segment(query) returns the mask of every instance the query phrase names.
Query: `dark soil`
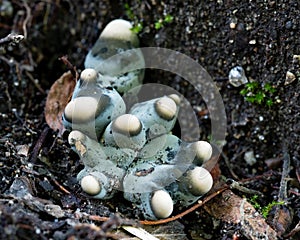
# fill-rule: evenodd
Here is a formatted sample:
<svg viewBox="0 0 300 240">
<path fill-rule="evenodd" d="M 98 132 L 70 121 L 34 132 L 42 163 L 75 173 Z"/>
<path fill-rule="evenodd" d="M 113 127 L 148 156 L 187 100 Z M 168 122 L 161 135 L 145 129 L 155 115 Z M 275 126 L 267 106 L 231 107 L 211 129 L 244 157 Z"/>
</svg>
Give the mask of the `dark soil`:
<svg viewBox="0 0 300 240">
<path fill-rule="evenodd" d="M 130 205 L 119 196 L 109 201 L 92 200 L 84 195 L 76 181 L 76 175 L 83 167 L 76 154 L 71 151 L 67 142 L 67 136 L 60 136 L 46 125 L 44 111 L 47 94 L 51 86 L 68 68 L 57 58 L 67 55 L 69 60 L 77 69 L 82 70 L 85 56 L 106 24 L 112 19 L 121 18 L 132 21 L 136 25 L 142 22 L 143 28 L 139 34 L 142 47 L 162 47 L 178 51 L 185 54 L 201 64 L 213 78 L 221 93 L 227 113 L 227 130 L 226 141 L 219 162 L 222 178 L 247 179 L 266 174 L 272 177 L 254 180 L 245 186 L 265 194 L 258 202 L 263 206 L 278 198 L 284 157 L 290 157 L 290 169 L 286 205 L 293 216 L 283 233 L 278 239 L 284 238 L 294 229 L 300 219 L 299 181 L 300 177 L 300 82 L 300 59 L 294 56 L 300 54 L 300 5 L 298 1 L 248 1 L 242 4 L 235 1 L 152 1 L 95 1 L 81 0 L 76 2 L 64 0 L 38 1 L 0 0 L 0 39 L 13 32 L 25 35 L 26 39 L 14 46 L 1 45 L 0 52 L 0 190 L 0 215 L 1 219 L 0 239 L 103 239 L 111 234 L 111 238 L 118 236 L 102 225 L 102 230 L 96 229 L 89 223 L 102 224 L 87 219 L 84 214 L 96 215 L 106 217 L 118 212 L 122 219 L 138 217 L 132 211 Z M 238 239 L 244 239 L 238 226 L 217 221 L 203 210 L 198 210 L 178 220 L 182 227 L 183 239 Z M 145 82 L 156 82 L 171 86 L 184 94 L 192 104 L 199 118 L 202 139 L 208 139 L 210 131 L 210 123 L 208 114 L 198 109 L 205 109 L 205 102 L 177 76 L 161 71 L 147 70 Z M 242 66 L 248 79 L 258 82 L 262 88 L 267 82 L 277 90 L 271 97 L 273 102 L 272 106 L 248 102 L 240 93 L 243 86 L 236 88 L 228 83 L 229 70 L 237 65 Z M 155 24 L 167 14 L 173 16 L 173 21 L 156 30 Z M 253 150 L 256 161 L 253 165 L 246 164 L 243 154 Z M 287 70 L 295 74 L 295 81 L 285 85 Z M 13 13 L 1 9 L 5 2 L 11 2 Z M 300 239 L 299 232 L 289 238 Z M 243 192 L 235 191 L 237 195 L 244 196 Z M 270 167 L 265 160 L 269 160 L 273 163 Z"/>
</svg>

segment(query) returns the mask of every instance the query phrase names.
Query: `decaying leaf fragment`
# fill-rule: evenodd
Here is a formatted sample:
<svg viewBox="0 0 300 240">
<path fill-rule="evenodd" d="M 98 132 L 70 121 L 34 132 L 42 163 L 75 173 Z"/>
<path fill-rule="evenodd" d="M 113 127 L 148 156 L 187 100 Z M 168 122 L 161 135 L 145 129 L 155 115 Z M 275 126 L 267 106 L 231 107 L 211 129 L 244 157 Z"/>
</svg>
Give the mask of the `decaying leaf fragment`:
<svg viewBox="0 0 300 240">
<path fill-rule="evenodd" d="M 54 130 L 55 131 L 59 130 L 59 134 L 62 134 L 64 130 L 64 127 L 62 123 L 62 116 L 64 109 L 68 102 L 73 92 L 76 83 L 72 74 L 71 71 L 67 71 L 69 72 L 64 73 L 60 78 L 55 81 L 50 90 L 47 97 L 45 108 L 45 119 L 50 128 Z"/>
<path fill-rule="evenodd" d="M 221 195 L 216 197 L 214 200 L 209 202 L 204 205 L 205 210 L 212 216 L 225 222 L 233 224 L 239 224 L 240 228 L 242 234 L 249 239 L 255 240 L 262 239 L 274 240 L 277 239 L 277 235 L 275 231 L 267 224 L 265 220 L 254 208 L 247 200 L 236 195 L 230 190 L 225 190 Z"/>
</svg>

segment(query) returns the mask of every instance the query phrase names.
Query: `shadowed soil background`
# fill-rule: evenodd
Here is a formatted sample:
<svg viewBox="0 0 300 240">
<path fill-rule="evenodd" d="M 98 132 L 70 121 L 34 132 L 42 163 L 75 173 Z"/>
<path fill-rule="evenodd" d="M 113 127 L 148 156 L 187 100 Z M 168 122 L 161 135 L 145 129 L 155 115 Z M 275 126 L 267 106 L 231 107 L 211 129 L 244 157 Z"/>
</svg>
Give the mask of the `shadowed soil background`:
<svg viewBox="0 0 300 240">
<path fill-rule="evenodd" d="M 300 194 L 299 190 L 300 170 L 300 67 L 300 5 L 298 1 L 247 1 L 240 3 L 234 1 L 115 1 L 76 1 L 50 0 L 44 1 L 0 0 L 0 40 L 13 31 L 26 37 L 18 44 L 1 43 L 0 48 L 0 211 L 0 239 L 138 239 L 121 228 L 125 224 L 145 229 L 159 239 L 300 239 Z M 69 61 L 78 71 L 82 71 L 85 56 L 106 24 L 114 18 L 122 18 L 130 21 L 136 26 L 142 47 L 162 47 L 178 51 L 192 58 L 206 69 L 218 87 L 223 99 L 227 116 L 227 130 L 226 141 L 218 164 L 212 171 L 217 186 L 207 195 L 212 197 L 200 207 L 172 222 L 153 226 L 139 225 L 140 214 L 133 209 L 131 204 L 122 199 L 121 194 L 110 200 L 104 201 L 91 199 L 84 195 L 76 181 L 76 175 L 83 167 L 77 155 L 70 150 L 67 141 L 67 134 L 60 135 L 47 126 L 44 110 L 48 93 L 52 85 L 68 68 L 59 58 L 67 54 Z M 205 140 L 210 138 L 210 121 L 205 102 L 189 84 L 178 76 L 157 70 L 146 70 L 145 82 L 161 83 L 172 87 L 184 95 L 193 106 L 200 125 L 200 139 Z M 234 66 L 242 66 L 248 79 L 258 83 L 256 89 L 245 90 L 258 99 L 250 101 L 241 92 L 245 86 L 233 87 L 228 80 L 228 73 Z M 264 87 L 270 85 L 275 89 L 271 93 Z M 179 214 L 186 209 L 176 209 L 174 214 Z M 218 188 L 227 189 L 218 194 Z M 62 100 L 57 96 L 57 106 Z"/>
</svg>

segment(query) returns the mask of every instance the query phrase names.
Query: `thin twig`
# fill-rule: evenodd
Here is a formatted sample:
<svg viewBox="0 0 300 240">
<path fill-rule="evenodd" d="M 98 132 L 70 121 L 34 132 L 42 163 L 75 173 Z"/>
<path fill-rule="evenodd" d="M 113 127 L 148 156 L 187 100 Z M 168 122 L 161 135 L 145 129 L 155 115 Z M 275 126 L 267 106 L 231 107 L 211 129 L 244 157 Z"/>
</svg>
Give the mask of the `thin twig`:
<svg viewBox="0 0 300 240">
<path fill-rule="evenodd" d="M 193 206 L 185 211 L 179 214 L 169 218 L 155 221 L 151 221 L 145 220 L 140 221 L 140 224 L 145 225 L 158 225 L 163 224 L 174 221 L 185 216 L 186 215 L 194 211 L 205 204 L 206 203 L 211 200 L 224 191 L 228 189 L 228 187 L 226 184 L 225 186 L 213 193 L 207 197 L 202 201 L 203 200 L 199 200 L 198 203 Z"/>
<path fill-rule="evenodd" d="M 291 232 L 289 233 L 284 236 L 284 238 L 289 239 L 294 236 L 297 232 L 300 232 L 300 220 L 293 230 L 289 231 Z"/>
<path fill-rule="evenodd" d="M 174 221 L 185 216 L 186 215 L 194 211 L 205 204 L 206 203 L 214 198 L 221 193 L 229 188 L 229 186 L 228 185 L 224 185 L 224 186 L 215 192 L 206 197 L 204 200 L 199 200 L 195 205 L 181 213 L 172 217 L 160 220 L 151 221 L 145 220 L 140 220 L 139 223 L 143 225 L 158 225 L 163 224 Z M 88 215 L 88 219 L 101 222 L 109 220 L 109 218 L 107 217 L 103 217 L 95 215 Z"/>
<path fill-rule="evenodd" d="M 9 91 L 7 82 L 4 81 L 1 83 L 5 85 L 5 91 L 4 91 L 8 100 L 7 103 L 9 111 L 10 110 L 12 109 L 12 105 L 11 101 L 12 103 L 11 97 Z"/>
<path fill-rule="evenodd" d="M 25 71 L 25 73 L 30 80 L 31 80 L 34 85 L 41 93 L 45 95 L 46 93 L 38 83 L 39 82 L 36 82 L 32 75 L 27 71 Z"/>
<path fill-rule="evenodd" d="M 31 10 L 27 3 L 27 1 L 23 0 L 23 6 L 25 7 L 26 11 L 26 16 L 23 22 L 22 29 L 23 27 L 24 38 L 27 39 L 27 23 L 29 22 L 31 15 Z"/>
<path fill-rule="evenodd" d="M 48 135 L 50 129 L 49 127 L 45 127 L 42 132 L 39 138 L 35 144 L 34 149 L 33 147 L 32 153 L 30 157 L 30 162 L 36 162 L 36 160 L 40 150 L 44 143 Z"/>
<path fill-rule="evenodd" d="M 279 192 L 278 197 L 278 201 L 285 201 L 287 198 L 287 182 L 289 178 L 290 166 L 290 158 L 289 154 L 288 154 L 286 149 L 284 149 L 283 162 L 282 176 L 281 179 Z"/>
<path fill-rule="evenodd" d="M 249 194 L 263 196 L 263 193 L 260 192 L 256 190 L 250 189 L 246 187 L 242 186 L 244 184 L 240 182 L 238 182 L 232 179 L 231 179 L 226 180 L 231 182 L 229 186 L 230 186 L 230 189 L 235 189 L 241 192 Z"/>
<path fill-rule="evenodd" d="M 232 175 L 234 179 L 239 180 L 239 178 L 235 173 L 232 168 L 228 158 L 222 151 L 221 154 L 229 171 L 231 175 Z"/>
<path fill-rule="evenodd" d="M 68 56 L 65 55 L 65 56 L 60 57 L 59 60 L 61 60 L 67 67 L 71 72 L 72 75 L 76 82 L 77 82 L 78 78 L 79 80 L 79 75 L 77 71 L 75 66 L 73 66 L 71 62 L 68 60 Z"/>
<path fill-rule="evenodd" d="M 71 194 L 68 190 L 61 185 L 56 179 L 53 179 L 55 178 L 51 176 L 51 180 L 58 186 L 60 190 L 69 195 Z"/>
<path fill-rule="evenodd" d="M 88 218 L 90 220 L 102 222 L 106 222 L 105 221 L 109 220 L 109 217 L 103 217 L 95 215 L 89 215 Z"/>
</svg>

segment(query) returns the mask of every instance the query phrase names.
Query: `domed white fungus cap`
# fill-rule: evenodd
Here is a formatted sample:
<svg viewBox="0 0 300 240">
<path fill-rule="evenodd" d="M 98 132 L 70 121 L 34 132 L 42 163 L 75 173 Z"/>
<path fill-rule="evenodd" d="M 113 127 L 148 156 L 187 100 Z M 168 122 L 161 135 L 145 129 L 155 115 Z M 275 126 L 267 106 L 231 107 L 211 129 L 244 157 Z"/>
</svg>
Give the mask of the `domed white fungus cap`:
<svg viewBox="0 0 300 240">
<path fill-rule="evenodd" d="M 88 176 L 83 177 L 80 183 L 83 191 L 90 195 L 96 195 L 101 192 L 101 187 L 99 182 L 95 177 L 91 175 L 86 175 Z"/>
<path fill-rule="evenodd" d="M 98 77 L 98 73 L 93 69 L 90 68 L 86 69 L 81 72 L 80 79 L 86 82 L 96 82 L 96 81 Z"/>
<path fill-rule="evenodd" d="M 140 133 L 142 129 L 142 125 L 139 119 L 135 116 L 131 114 L 125 114 L 116 118 L 112 124 L 112 127 L 113 131 L 129 136 L 134 136 Z"/>
<path fill-rule="evenodd" d="M 171 196 L 166 191 L 162 190 L 158 190 L 153 193 L 150 204 L 151 204 L 151 207 L 154 214 L 157 218 L 166 218 L 170 216 L 172 214 L 173 210 L 173 202 Z"/>
<path fill-rule="evenodd" d="M 162 118 L 166 120 L 172 120 L 175 116 L 177 112 L 177 106 L 174 100 L 169 97 L 162 97 L 155 102 L 155 109 L 158 115 Z"/>
<path fill-rule="evenodd" d="M 69 102 L 65 108 L 64 113 L 65 118 L 70 122 L 75 123 L 82 123 L 90 121 L 95 119 L 98 114 L 98 113 L 102 106 L 101 107 L 99 103 L 96 98 L 85 96 L 83 97 L 78 97 Z"/>
<path fill-rule="evenodd" d="M 131 23 L 125 20 L 121 19 L 117 19 L 108 23 L 102 32 L 99 38 L 102 39 L 112 39 L 124 41 L 129 41 L 136 47 L 138 46 L 139 42 L 137 35 L 131 30 L 133 26 L 132 27 Z"/>
<path fill-rule="evenodd" d="M 168 97 L 172 99 L 177 105 L 179 105 L 181 101 L 181 98 L 176 94 L 170 94 Z"/>
<path fill-rule="evenodd" d="M 71 132 L 68 137 L 68 141 L 70 145 L 75 145 L 76 141 L 79 141 L 84 142 L 86 139 L 86 135 L 79 131 L 75 130 Z"/>
<path fill-rule="evenodd" d="M 198 141 L 194 143 L 193 142 L 191 146 L 196 156 L 196 158 L 201 164 L 206 161 L 207 161 L 211 158 L 212 154 L 212 148 L 211 144 L 206 141 Z"/>
<path fill-rule="evenodd" d="M 211 175 L 209 172 L 209 171 L 202 167 L 195 167 L 194 169 L 187 172 L 187 174 L 186 178 L 189 189 L 189 190 L 192 194 L 196 196 L 200 196 L 206 194 L 211 188 L 213 184 L 213 180 Z"/>
</svg>

